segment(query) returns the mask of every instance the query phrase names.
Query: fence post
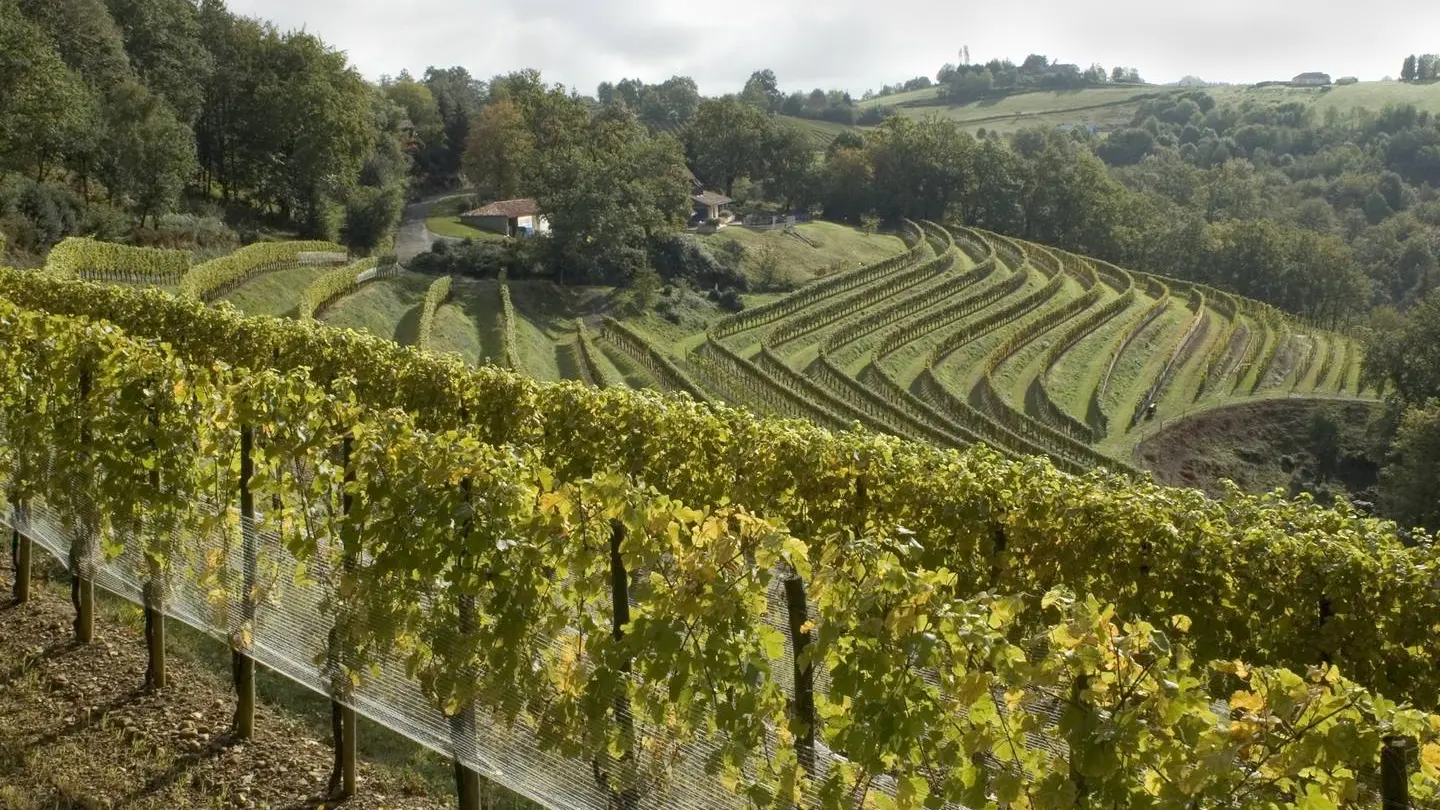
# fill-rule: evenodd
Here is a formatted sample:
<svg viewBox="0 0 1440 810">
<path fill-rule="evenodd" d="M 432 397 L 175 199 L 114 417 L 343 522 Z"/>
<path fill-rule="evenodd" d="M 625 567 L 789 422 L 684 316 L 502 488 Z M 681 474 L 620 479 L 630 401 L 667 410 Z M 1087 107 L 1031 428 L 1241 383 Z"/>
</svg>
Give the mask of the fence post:
<svg viewBox="0 0 1440 810">
<path fill-rule="evenodd" d="M 74 630 L 77 641 L 83 644 L 92 643 L 94 634 L 94 579 L 86 575 L 85 571 L 95 538 L 90 533 L 90 520 L 85 516 L 81 516 L 80 525 L 72 541 L 70 554 L 72 569 L 72 601 L 76 610 Z M 88 367 L 82 367 L 79 376 L 79 398 L 83 404 L 89 398 L 91 380 Z M 82 409 L 81 417 L 80 438 L 82 446 L 89 448 L 90 432 Z"/>
<path fill-rule="evenodd" d="M 13 588 L 13 596 L 16 604 L 28 603 L 30 596 L 30 582 L 32 575 L 33 544 L 29 537 L 21 534 L 20 530 L 17 528 L 12 531 L 12 553 L 16 576 Z M 14 509 L 15 522 L 18 526 L 24 522 L 25 506 L 17 505 Z"/>
<path fill-rule="evenodd" d="M 794 697 L 791 707 L 791 722 L 798 762 L 805 772 L 813 777 L 815 770 L 815 706 L 814 702 L 813 665 L 807 653 L 812 639 L 809 627 L 808 603 L 804 581 L 796 574 L 784 581 L 792 659 Z"/>
<path fill-rule="evenodd" d="M 464 763 L 460 746 L 461 741 L 473 741 L 476 733 L 476 715 L 473 701 L 469 701 L 454 715 L 450 717 L 452 744 L 455 748 L 454 768 L 459 810 L 481 810 L 481 783 L 479 773 Z M 473 633 L 476 629 L 475 603 L 474 596 L 462 596 L 459 600 L 459 631 L 463 634 Z"/>
<path fill-rule="evenodd" d="M 465 764 L 462 754 L 464 745 L 474 745 L 477 724 L 474 700 L 470 699 L 449 719 L 454 753 L 454 768 L 459 810 L 480 810 L 482 801 L 482 789 L 480 773 Z M 473 595 L 465 594 L 458 597 L 458 629 L 462 636 L 467 636 L 477 631 L 476 601 Z M 467 518 L 461 530 L 460 546 L 463 550 L 473 527 L 471 520 Z M 472 481 L 467 477 L 461 484 L 467 503 L 472 503 Z M 463 570 L 470 552 L 461 550 L 456 567 Z"/>
<path fill-rule="evenodd" d="M 1408 793 L 1408 773 L 1410 742 L 1409 738 L 1394 736 L 1384 737 L 1381 755 L 1382 810 L 1410 810 L 1410 803 Z"/>
<path fill-rule="evenodd" d="M 144 604 L 144 632 L 148 656 L 145 683 L 147 689 L 163 689 L 169 684 L 165 656 L 164 592 L 160 561 L 153 554 L 147 554 L 147 580 L 142 587 L 142 596 Z M 158 491 L 161 484 L 158 465 L 148 473 L 149 483 L 153 490 Z M 158 414 L 153 404 L 149 410 L 149 420 L 152 429 L 158 428 Z M 150 443 L 151 450 L 155 450 L 155 442 L 152 436 Z"/>
<path fill-rule="evenodd" d="M 243 425 L 240 429 L 240 478 L 239 482 L 243 564 L 242 599 L 242 628 L 253 620 L 255 610 L 254 599 L 258 567 L 253 496 L 249 487 L 253 476 L 253 428 Z M 254 661 L 244 649 L 244 637 L 232 639 L 232 655 L 233 677 L 237 693 L 237 706 L 233 724 L 235 736 L 242 740 L 253 739 L 255 703 Z"/>
<path fill-rule="evenodd" d="M 333 799 L 344 799 L 353 796 L 357 788 L 356 752 L 357 748 L 357 720 L 355 710 L 341 702 L 338 697 L 344 689 L 348 689 L 348 678 L 341 673 L 332 686 L 331 712 L 332 716 L 332 733 L 335 757 L 327 792 Z M 352 437 L 348 432 L 341 442 L 341 462 L 343 470 L 343 486 L 341 498 L 341 513 L 347 519 L 353 509 L 353 497 L 348 486 L 356 479 L 350 459 L 352 450 Z M 339 634 L 336 627 L 332 627 L 330 634 L 331 651 L 343 656 L 343 650 L 339 649 Z M 341 566 L 348 572 L 354 568 L 353 556 L 346 553 Z"/>
<path fill-rule="evenodd" d="M 597 781 L 610 795 L 611 800 L 618 810 L 632 810 L 638 803 L 636 780 L 637 772 L 634 721 L 628 691 L 631 663 L 628 654 L 620 663 L 621 676 L 620 685 L 612 701 L 614 715 L 621 729 L 622 751 L 617 761 L 618 779 L 613 781 L 608 774 L 600 772 L 598 762 L 592 763 Z M 624 626 L 630 622 L 628 575 L 621 552 L 627 530 L 619 520 L 611 522 L 610 557 L 612 608 L 612 634 L 617 643 L 624 639 Z"/>
</svg>

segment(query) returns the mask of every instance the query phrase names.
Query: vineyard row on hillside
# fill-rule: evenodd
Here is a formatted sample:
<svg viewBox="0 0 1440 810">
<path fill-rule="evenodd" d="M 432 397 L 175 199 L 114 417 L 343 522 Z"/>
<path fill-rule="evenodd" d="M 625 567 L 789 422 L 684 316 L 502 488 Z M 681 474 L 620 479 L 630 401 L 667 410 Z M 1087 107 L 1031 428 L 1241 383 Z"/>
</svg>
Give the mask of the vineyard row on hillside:
<svg viewBox="0 0 1440 810">
<path fill-rule="evenodd" d="M 469 423 L 429 431 L 435 412 L 377 411 L 366 384 L 318 365 L 290 371 L 230 369 L 95 323 L 0 305 L 0 373 L 32 383 L 0 390 L 0 480 L 15 512 L 65 516 L 66 555 L 79 579 L 77 633 L 88 642 L 96 577 L 121 570 L 142 583 L 151 622 L 184 604 L 188 616 L 220 615 L 236 654 L 242 738 L 254 684 L 242 674 L 254 657 L 317 663 L 285 670 L 345 705 L 398 721 L 473 769 L 494 724 L 523 730 L 521 754 L 543 762 L 590 806 L 658 807 L 723 788 L 752 804 L 918 808 L 932 797 L 971 805 L 1086 792 L 1123 806 L 1160 801 L 1341 802 L 1366 793 L 1379 771 L 1382 737 L 1407 736 L 1422 748 L 1410 793 L 1428 800 L 1440 779 L 1440 718 L 1380 700 L 1340 672 L 1433 707 L 1437 653 L 1425 645 L 1440 606 L 1418 557 L 1351 513 L 1238 497 L 1217 514 L 1201 494 L 1064 476 L 1039 463 L 1012 464 L 983 451 L 953 455 L 879 437 L 831 435 L 800 423 L 767 422 L 727 409 L 574 385 L 540 385 L 491 368 L 470 376 Z M 448 368 L 422 354 L 345 335 L 331 349 L 350 345 L 378 379 L 419 380 L 399 366 Z M 220 332 L 237 320 L 261 349 L 269 322 L 177 306 L 171 328 L 190 311 Z M 273 358 L 295 358 L 304 348 L 279 344 L 321 328 L 302 322 L 275 329 Z M 43 278 L 75 299 L 102 288 Z M 1253 526 L 1242 537 L 1224 536 L 1226 518 Z M 1308 627 L 1315 596 L 1327 606 L 1320 626 Z M 639 448 L 669 453 L 627 468 Z M 6 293 L 33 280 L 3 273 Z M 1233 752 L 1217 765 L 1196 749 Z M 779 481 L 811 466 L 816 478 Z M 1180 508 L 1207 526 L 1173 520 Z"/>
</svg>

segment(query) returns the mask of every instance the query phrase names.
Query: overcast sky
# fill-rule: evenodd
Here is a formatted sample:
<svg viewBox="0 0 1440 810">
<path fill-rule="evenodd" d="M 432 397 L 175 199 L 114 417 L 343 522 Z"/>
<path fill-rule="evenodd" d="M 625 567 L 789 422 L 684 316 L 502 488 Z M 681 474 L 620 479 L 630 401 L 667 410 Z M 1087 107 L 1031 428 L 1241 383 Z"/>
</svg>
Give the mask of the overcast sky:
<svg viewBox="0 0 1440 810">
<path fill-rule="evenodd" d="M 227 0 L 233 12 L 270 19 L 285 29 L 304 27 L 347 54 L 370 80 L 407 69 L 418 77 L 427 66 L 464 65 L 477 79 L 531 66 L 546 77 L 592 94 L 600 81 L 632 77 L 655 83 L 676 74 L 693 76 L 705 96 L 738 90 L 753 69 L 773 68 L 783 89 L 842 88 L 857 94 L 918 75 L 931 75 L 967 44 L 974 62 L 1005 56 L 1018 62 L 1033 51 L 1086 67 L 1093 62 L 1137 67 L 1148 82 L 1172 82 L 1189 73 L 1209 81 L 1254 82 L 1315 70 L 1368 80 L 1398 75 L 1404 54 L 1440 51 L 1440 4 L 1423 1 L 1340 3 L 1335 0 L 1219 0 L 1158 3 L 1141 0 L 1034 0 L 1018 3 L 953 0 L 771 0 L 724 3 L 666 0 L 543 0 L 527 3 L 486 0 Z"/>
</svg>

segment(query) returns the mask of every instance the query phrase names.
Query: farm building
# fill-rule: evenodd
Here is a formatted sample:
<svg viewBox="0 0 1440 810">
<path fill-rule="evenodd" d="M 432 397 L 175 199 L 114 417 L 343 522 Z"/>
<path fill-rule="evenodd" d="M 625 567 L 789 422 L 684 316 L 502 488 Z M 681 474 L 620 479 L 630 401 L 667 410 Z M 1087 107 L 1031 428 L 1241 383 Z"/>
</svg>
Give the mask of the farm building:
<svg viewBox="0 0 1440 810">
<path fill-rule="evenodd" d="M 549 231 L 548 219 L 541 212 L 537 202 L 532 197 L 493 202 L 460 215 L 461 223 L 477 229 L 502 234 L 506 236 L 532 235 Z"/>
<path fill-rule="evenodd" d="M 1327 86 L 1332 83 L 1330 75 L 1322 72 L 1307 72 L 1299 75 L 1292 79 L 1291 84 L 1295 86 Z"/>
<path fill-rule="evenodd" d="M 726 208 L 734 200 L 718 192 L 703 191 L 691 197 L 697 217 L 705 220 L 718 219 L 722 218 L 722 214 L 727 213 Z"/>
</svg>

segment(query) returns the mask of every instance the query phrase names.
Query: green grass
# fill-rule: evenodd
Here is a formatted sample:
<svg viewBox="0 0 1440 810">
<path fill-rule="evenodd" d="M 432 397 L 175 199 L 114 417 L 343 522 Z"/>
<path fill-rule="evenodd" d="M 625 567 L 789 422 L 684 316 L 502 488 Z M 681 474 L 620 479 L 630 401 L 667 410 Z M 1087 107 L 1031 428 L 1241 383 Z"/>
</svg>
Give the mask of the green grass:
<svg viewBox="0 0 1440 810">
<path fill-rule="evenodd" d="M 1191 313 L 1184 305 L 1184 301 L 1171 297 L 1168 309 L 1138 335 L 1118 360 L 1101 404 L 1110 421 L 1110 439 L 1122 436 L 1128 427 L 1136 406 L 1156 379 L 1169 359 L 1169 351 L 1189 320 Z"/>
<path fill-rule="evenodd" d="M 361 287 L 322 313 L 320 320 L 331 326 L 366 332 L 407 345 L 415 343 L 421 309 L 427 288 L 435 277 L 417 273 L 405 272 L 393 278 L 374 281 Z M 432 340 L 435 351 L 457 353 L 468 363 L 478 365 L 487 362 L 498 362 L 502 354 L 502 343 L 498 331 L 500 305 L 494 280 L 455 278 L 452 283 L 450 301 L 437 310 Z"/>
<path fill-rule="evenodd" d="M 503 235 L 474 228 L 460 222 L 460 215 L 477 207 L 477 200 L 469 194 L 449 197 L 436 201 L 429 210 L 426 220 L 426 228 L 438 236 L 496 241 L 506 239 Z"/>
<path fill-rule="evenodd" d="M 1220 102 L 1240 102 L 1251 100 L 1277 103 L 1296 102 L 1308 103 L 1321 118 L 1331 108 L 1344 114 L 1357 109 L 1380 110 L 1391 104 L 1412 104 L 1422 110 L 1440 114 L 1440 84 L 1368 81 L 1345 86 L 1335 86 L 1325 90 L 1318 88 L 1266 87 L 1238 87 L 1212 88 L 1208 91 Z"/>
<path fill-rule="evenodd" d="M 992 378 L 998 392 L 1018 410 L 1023 411 L 1027 391 L 1031 382 L 1044 371 L 1044 355 L 1053 341 L 1057 340 L 1074 321 L 1085 317 L 1093 310 L 1103 306 L 1115 296 L 1107 287 L 1099 299 L 1087 309 L 1072 314 L 1064 321 L 1053 320 L 1046 331 L 1033 339 L 993 373 Z M 1067 279 L 1065 287 L 1054 300 L 1053 307 L 1061 306 L 1082 295 L 1078 282 Z"/>
<path fill-rule="evenodd" d="M 1048 376 L 1046 388 L 1053 401 L 1064 411 L 1076 419 L 1085 421 L 1091 394 L 1104 375 L 1110 348 L 1155 301 L 1151 298 L 1139 293 L 1129 306 L 1062 355 Z"/>
<path fill-rule="evenodd" d="M 574 321 L 576 317 L 596 316 L 612 307 L 615 292 L 613 288 L 599 287 L 563 287 L 548 281 L 509 281 L 512 302 L 519 320 L 515 325 L 517 349 L 522 370 L 530 376 L 544 380 L 581 379 L 580 371 L 575 363 L 575 355 L 568 345 L 575 340 Z"/>
<path fill-rule="evenodd" d="M 937 117 L 954 121 L 969 129 L 984 129 L 1005 133 L 1036 126 L 1051 127 L 1067 124 L 1081 125 L 1093 124 L 1108 128 L 1123 126 L 1130 122 L 1140 101 L 1164 90 L 1146 86 L 1125 86 L 1121 87 L 1091 88 L 1074 91 L 1035 91 L 960 105 L 932 104 L 898 107 L 900 113 L 914 118 Z"/>
<path fill-rule="evenodd" d="M 464 307 L 452 301 L 444 304 L 436 310 L 430 346 L 433 351 L 441 353 L 449 352 L 457 354 L 470 365 L 481 365 L 485 359 L 485 355 L 478 325 L 468 316 Z"/>
<path fill-rule="evenodd" d="M 858 102 L 860 108 L 879 106 L 893 107 L 904 115 L 920 118 L 935 116 L 953 120 L 972 130 L 980 128 L 1006 133 L 1033 126 L 1051 127 L 1063 124 L 1098 125 L 1106 130 L 1129 125 L 1139 104 L 1148 96 L 1189 91 L 1175 86 L 1129 85 L 1065 91 L 1033 91 L 961 105 L 946 104 L 932 88 Z M 1412 104 L 1420 109 L 1440 114 L 1440 83 L 1424 84 L 1373 81 L 1329 88 L 1257 87 L 1242 85 L 1204 88 L 1220 103 L 1243 103 L 1249 101 L 1276 103 L 1298 102 L 1310 105 L 1319 118 L 1332 109 L 1344 115 L 1358 109 L 1380 110 L 1391 104 Z"/>
<path fill-rule="evenodd" d="M 426 226 L 429 231 L 439 236 L 490 241 L 501 241 L 505 239 L 503 235 L 470 227 L 461 223 L 458 216 L 436 216 L 432 215 L 426 219 Z"/>
<path fill-rule="evenodd" d="M 795 230 L 819 245 L 814 247 L 780 230 L 758 231 L 738 226 L 732 226 L 713 234 L 702 234 L 697 237 L 714 252 L 722 242 L 735 242 L 745 246 L 746 255 L 741 268 L 753 286 L 760 283 L 757 265 L 760 252 L 772 246 L 778 253 L 779 263 L 787 279 L 799 285 L 832 272 L 854 269 L 896 255 L 906 249 L 902 240 L 891 234 L 866 235 L 857 228 L 829 222 L 812 222 L 797 225 Z"/>
<path fill-rule="evenodd" d="M 517 315 L 514 326 L 520 371 L 542 380 L 584 379 L 576 335 L 576 319 L 589 324 L 603 378 L 635 387 L 660 388 L 654 378 L 601 337 L 601 316 L 615 315 L 627 298 L 618 289 L 563 287 L 548 281 L 524 279 L 508 282 Z M 894 235 L 865 235 L 855 228 L 818 221 L 798 226 L 813 245 L 779 231 L 759 232 L 737 227 L 699 237 L 713 250 L 730 241 L 746 248 L 742 269 L 756 282 L 758 252 L 773 250 L 781 267 L 797 282 L 818 279 L 894 256 L 904 250 L 903 242 Z M 954 396 L 968 401 L 985 365 L 1009 334 L 1031 322 L 1051 326 L 992 373 L 993 381 L 1003 400 L 1023 413 L 1029 384 L 1043 371 L 1043 355 L 1061 327 L 1052 311 L 1083 292 L 1068 276 L 1062 290 L 1039 309 L 956 348 L 934 371 Z M 1127 456 L 1155 427 L 1147 423 L 1130 432 L 1127 425 L 1141 396 L 1155 383 L 1192 315 L 1176 297 L 1119 359 L 1102 404 L 1112 424 L 1097 450 Z M 1177 373 L 1158 411 L 1166 421 L 1222 405 L 1289 394 L 1295 375 L 1294 339 L 1278 354 L 1268 384 L 1253 392 L 1256 369 L 1232 369 L 1240 352 L 1228 353 L 1225 378 L 1210 385 L 1202 402 L 1193 401 L 1214 344 L 1226 334 L 1217 312 L 1211 311 L 1204 339 Z M 451 300 L 437 311 L 434 339 L 436 351 L 453 352 L 471 364 L 501 361 L 504 344 L 499 289 L 497 281 L 456 278 Z M 360 287 L 321 315 L 329 325 L 358 329 L 405 344 L 414 343 L 424 294 L 433 277 L 409 272 Z M 1115 342 L 1153 302 L 1140 294 L 1131 305 L 1066 353 L 1045 382 L 1053 401 L 1075 418 L 1085 422 L 1092 392 L 1105 372 Z M 627 324 L 652 345 L 681 363 L 706 340 L 707 329 L 726 313 L 704 295 L 677 284 L 659 298 L 656 309 L 624 318 Z M 933 308 L 1002 281 L 1009 273 L 1000 271 L 979 286 L 962 290 L 947 287 L 944 279 L 926 280 L 838 323 L 824 325 L 780 348 L 781 361 L 800 374 L 812 366 L 827 335 L 917 292 Z M 246 311 L 281 315 L 291 311 L 301 288 L 325 269 L 293 267 L 255 279 L 230 295 Z M 883 371 L 903 387 L 911 388 L 936 344 L 965 323 L 956 321 L 922 336 L 882 360 Z M 863 376 L 883 335 L 903 324 L 897 322 L 855 341 L 830 358 L 852 378 Z M 1359 363 L 1358 351 L 1348 359 L 1341 350 L 1321 381 L 1318 356 L 1295 391 L 1337 395 L 1345 366 Z M 980 319 L 1037 290 L 1046 280 L 1029 267 L 1024 287 L 969 317 Z M 771 325 L 737 334 L 726 341 L 743 356 L 754 357 Z M 1031 104 L 1048 100 L 1050 115 L 1075 94 L 1029 94 Z M 745 295 L 747 306 L 759 306 L 782 299 L 786 293 L 765 291 Z M 923 309 L 908 318 L 926 317 Z"/>
<path fill-rule="evenodd" d="M 404 272 L 394 278 L 379 280 L 366 284 L 341 299 L 321 314 L 320 320 L 331 326 L 365 332 L 406 345 L 414 344 L 418 328 L 420 309 L 427 288 L 433 277 L 417 273 Z"/>
<path fill-rule="evenodd" d="M 293 317 L 296 312 L 296 305 L 303 290 L 316 279 L 333 268 L 329 266 L 302 266 L 298 265 L 258 275 L 221 298 L 250 315 L 265 315 L 281 317 Z"/>
<path fill-rule="evenodd" d="M 925 103 L 932 103 L 939 100 L 939 93 L 942 88 L 938 86 L 928 88 L 882 96 L 856 102 L 857 109 L 867 109 L 880 106 L 897 106 L 906 104 Z"/>
</svg>

